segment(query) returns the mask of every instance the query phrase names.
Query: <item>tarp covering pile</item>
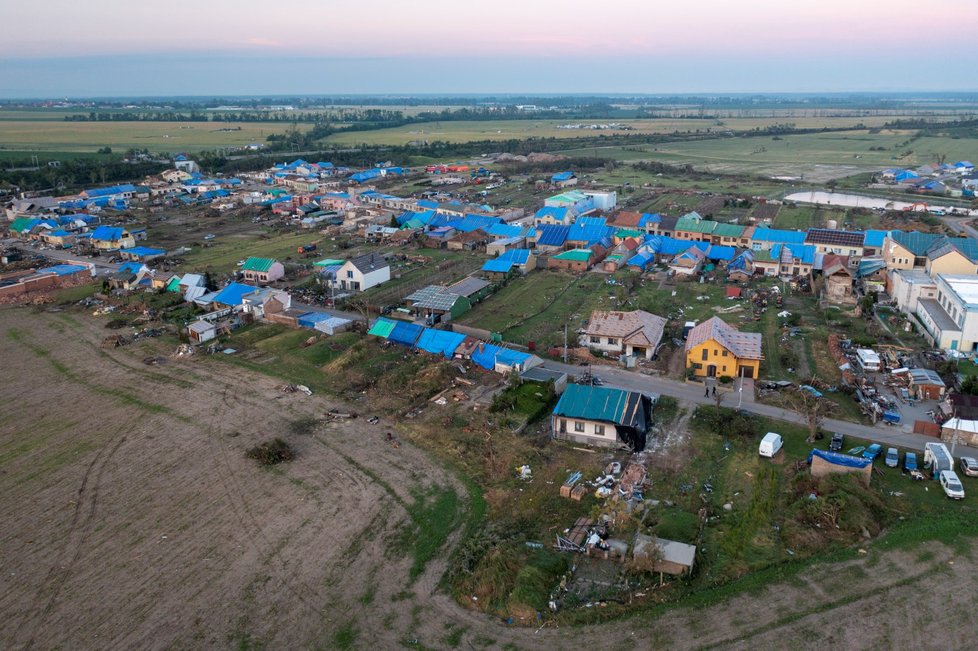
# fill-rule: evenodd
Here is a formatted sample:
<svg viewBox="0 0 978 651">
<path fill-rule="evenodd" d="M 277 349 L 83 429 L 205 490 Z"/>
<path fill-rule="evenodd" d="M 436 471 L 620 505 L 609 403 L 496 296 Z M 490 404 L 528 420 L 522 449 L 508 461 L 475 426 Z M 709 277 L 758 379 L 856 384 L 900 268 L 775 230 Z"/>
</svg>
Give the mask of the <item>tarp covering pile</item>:
<svg viewBox="0 0 978 651">
<path fill-rule="evenodd" d="M 530 354 L 503 348 L 492 344 L 480 344 L 472 354 L 472 361 L 484 368 L 488 370 L 495 370 L 496 363 L 511 367 L 516 366 L 521 366 L 527 362 L 530 358 Z"/>
<path fill-rule="evenodd" d="M 411 347 L 413 347 L 424 329 L 423 326 L 406 322 L 397 322 L 387 338 L 390 341 Z"/>
<path fill-rule="evenodd" d="M 392 320 L 381 318 L 379 318 L 368 332 L 368 334 L 384 338 L 388 338 L 397 323 Z"/>
<path fill-rule="evenodd" d="M 834 465 L 860 469 L 872 464 L 871 460 L 863 458 L 832 451 L 813 449 L 810 453 L 808 459 L 810 465 L 814 456 L 816 456 Z"/>
</svg>

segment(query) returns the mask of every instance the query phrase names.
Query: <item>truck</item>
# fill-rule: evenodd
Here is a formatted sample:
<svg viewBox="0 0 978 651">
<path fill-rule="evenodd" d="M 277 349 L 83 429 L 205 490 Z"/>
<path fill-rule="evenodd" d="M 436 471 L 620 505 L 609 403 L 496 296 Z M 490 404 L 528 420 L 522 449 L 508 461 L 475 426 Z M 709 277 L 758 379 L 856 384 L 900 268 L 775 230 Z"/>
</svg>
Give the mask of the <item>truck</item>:
<svg viewBox="0 0 978 651">
<path fill-rule="evenodd" d="M 297 252 L 300 254 L 309 253 L 315 251 L 317 248 L 317 244 L 313 243 L 312 244 L 302 245 L 297 248 Z"/>
<path fill-rule="evenodd" d="M 953 458 L 949 450 L 943 443 L 933 442 L 929 442 L 925 444 L 924 457 L 924 465 L 929 471 L 932 478 L 936 478 L 943 471 L 953 471 Z"/>
</svg>

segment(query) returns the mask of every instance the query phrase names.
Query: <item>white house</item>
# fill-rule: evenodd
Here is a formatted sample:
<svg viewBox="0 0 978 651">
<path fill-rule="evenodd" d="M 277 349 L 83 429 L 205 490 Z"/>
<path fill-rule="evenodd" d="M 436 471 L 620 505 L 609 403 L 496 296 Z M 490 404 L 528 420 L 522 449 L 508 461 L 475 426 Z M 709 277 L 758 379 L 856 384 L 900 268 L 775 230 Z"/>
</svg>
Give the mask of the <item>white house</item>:
<svg viewBox="0 0 978 651">
<path fill-rule="evenodd" d="M 665 318 L 640 310 L 630 312 L 614 311 L 594 311 L 580 338 L 581 345 L 600 352 L 640 356 L 650 360 L 661 340 L 666 322 Z"/>
<path fill-rule="evenodd" d="M 928 299 L 936 299 L 937 291 L 936 282 L 922 269 L 894 269 L 889 272 L 889 283 L 888 292 L 894 300 L 899 310 L 907 314 L 913 314 L 917 312 L 918 303 L 921 298 Z"/>
<path fill-rule="evenodd" d="M 375 253 L 369 253 L 349 260 L 339 267 L 332 278 L 327 278 L 327 283 L 336 289 L 351 291 L 364 291 L 382 283 L 390 280 L 390 269 L 389 265 L 382 255 Z"/>
</svg>

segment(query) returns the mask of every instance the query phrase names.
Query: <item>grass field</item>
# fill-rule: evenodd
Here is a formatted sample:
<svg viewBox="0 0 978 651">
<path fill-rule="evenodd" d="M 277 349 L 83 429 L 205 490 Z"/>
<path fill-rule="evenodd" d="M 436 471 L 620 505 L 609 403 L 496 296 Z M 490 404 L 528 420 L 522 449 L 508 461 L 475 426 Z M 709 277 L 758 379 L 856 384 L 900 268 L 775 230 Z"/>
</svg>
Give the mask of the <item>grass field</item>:
<svg viewBox="0 0 978 651">
<path fill-rule="evenodd" d="M 777 137 L 737 137 L 630 147 L 588 148 L 565 151 L 567 155 L 596 156 L 623 161 L 651 160 L 675 165 L 688 164 L 700 169 L 724 173 L 740 173 L 790 177 L 802 180 L 820 181 L 895 166 L 913 167 L 934 162 L 941 154 L 951 161 L 972 158 L 978 150 L 978 134 L 971 138 L 925 137 L 913 140 L 913 133 L 908 131 L 872 133 L 868 131 L 857 132 L 792 135 Z"/>
<path fill-rule="evenodd" d="M 167 122 L 67 122 L 48 119 L 30 120 L 0 120 L 0 147 L 11 152 L 92 152 L 107 146 L 120 152 L 130 148 L 147 149 L 153 152 L 173 152 L 240 147 L 256 142 L 263 143 L 268 135 L 286 132 L 290 124 L 255 123 Z M 236 129 L 231 131 L 221 131 L 225 128 Z"/>
<path fill-rule="evenodd" d="M 710 133 L 739 132 L 768 127 L 777 124 L 791 123 L 797 128 L 849 128 L 861 124 L 871 127 L 881 126 L 895 117 L 835 118 L 808 117 L 802 118 L 752 118 L 741 117 L 716 120 L 669 118 L 653 119 L 629 119 L 581 120 L 577 119 L 553 120 L 448 121 L 416 124 L 365 132 L 340 133 L 329 136 L 324 142 L 340 145 L 375 144 L 401 145 L 420 140 L 460 143 L 472 141 L 538 138 L 566 138 L 629 134 Z M 561 124 L 606 124 L 611 122 L 629 126 L 631 130 L 558 129 Z"/>
</svg>

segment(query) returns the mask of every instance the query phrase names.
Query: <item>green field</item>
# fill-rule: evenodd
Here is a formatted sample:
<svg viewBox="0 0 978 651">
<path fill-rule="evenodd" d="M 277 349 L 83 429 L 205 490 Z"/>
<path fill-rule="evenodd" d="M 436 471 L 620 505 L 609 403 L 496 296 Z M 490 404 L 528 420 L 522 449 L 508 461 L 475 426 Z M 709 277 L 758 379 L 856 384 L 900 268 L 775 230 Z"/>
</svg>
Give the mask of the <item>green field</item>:
<svg viewBox="0 0 978 651">
<path fill-rule="evenodd" d="M 255 142 L 263 143 L 268 135 L 285 133 L 292 125 L 272 123 L 170 122 L 68 122 L 46 118 L 38 118 L 28 120 L 0 119 L 0 154 L 5 150 L 12 152 L 93 152 L 107 146 L 119 152 L 134 148 L 166 153 L 212 149 L 242 147 Z M 221 131 L 225 128 L 236 129 L 232 131 Z M 300 124 L 300 129 L 309 126 Z"/>
<path fill-rule="evenodd" d="M 561 152 L 570 156 L 596 156 L 622 161 L 650 160 L 675 165 L 692 165 L 697 168 L 720 173 L 739 173 L 789 177 L 798 180 L 824 181 L 843 176 L 895 166 L 912 167 L 935 162 L 942 154 L 949 161 L 974 158 L 978 152 L 978 131 L 971 138 L 931 137 L 915 138 L 911 131 L 884 131 L 876 134 L 865 130 L 852 132 L 756 137 L 734 137 L 630 147 L 584 148 Z"/>
<path fill-rule="evenodd" d="M 402 145 L 415 141 L 439 141 L 457 143 L 474 141 L 540 138 L 565 138 L 598 137 L 602 135 L 690 133 L 712 133 L 739 132 L 765 128 L 778 124 L 791 123 L 796 128 L 850 128 L 860 124 L 870 127 L 879 126 L 896 118 L 892 117 L 838 118 L 804 117 L 800 118 L 769 118 L 739 117 L 719 120 L 670 118 L 644 119 L 563 119 L 429 122 L 363 132 L 338 133 L 327 137 L 326 143 L 338 145 L 377 144 Z M 559 125 L 576 124 L 607 124 L 611 122 L 629 126 L 628 130 L 559 129 Z"/>
</svg>

